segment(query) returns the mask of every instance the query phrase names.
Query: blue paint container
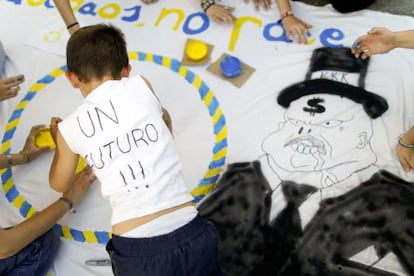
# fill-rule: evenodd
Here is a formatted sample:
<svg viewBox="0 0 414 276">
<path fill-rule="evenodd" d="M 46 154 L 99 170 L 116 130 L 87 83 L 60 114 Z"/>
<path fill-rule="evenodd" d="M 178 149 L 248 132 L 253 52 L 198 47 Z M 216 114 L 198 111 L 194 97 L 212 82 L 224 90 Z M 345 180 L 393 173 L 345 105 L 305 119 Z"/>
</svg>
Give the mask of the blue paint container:
<svg viewBox="0 0 414 276">
<path fill-rule="evenodd" d="M 240 75 L 241 73 L 241 64 L 240 60 L 236 57 L 228 55 L 223 58 L 223 59 L 220 63 L 220 68 L 223 75 L 228 78 L 232 78 Z"/>
</svg>

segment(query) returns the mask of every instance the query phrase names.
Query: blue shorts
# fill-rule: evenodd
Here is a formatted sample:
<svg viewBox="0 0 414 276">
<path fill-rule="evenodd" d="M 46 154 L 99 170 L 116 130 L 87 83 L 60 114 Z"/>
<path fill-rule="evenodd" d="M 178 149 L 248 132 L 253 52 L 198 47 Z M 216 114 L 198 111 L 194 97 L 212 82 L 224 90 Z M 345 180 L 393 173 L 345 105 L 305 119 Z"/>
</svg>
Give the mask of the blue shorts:
<svg viewBox="0 0 414 276">
<path fill-rule="evenodd" d="M 130 238 L 113 235 L 111 240 L 107 243 L 106 249 L 110 256 L 112 263 L 112 268 L 115 275 L 121 276 L 220 276 L 224 275 L 221 270 L 219 265 L 217 247 L 218 240 L 215 226 L 210 222 L 198 215 L 192 221 L 178 229 L 168 234 L 147 238 Z"/>
<path fill-rule="evenodd" d="M 32 242 L 16 254 L 5 259 L 0 259 L 0 275 L 6 276 L 7 275 L 43 276 L 47 274 L 57 254 L 60 244 L 60 238 L 56 232 L 52 229 Z"/>
</svg>

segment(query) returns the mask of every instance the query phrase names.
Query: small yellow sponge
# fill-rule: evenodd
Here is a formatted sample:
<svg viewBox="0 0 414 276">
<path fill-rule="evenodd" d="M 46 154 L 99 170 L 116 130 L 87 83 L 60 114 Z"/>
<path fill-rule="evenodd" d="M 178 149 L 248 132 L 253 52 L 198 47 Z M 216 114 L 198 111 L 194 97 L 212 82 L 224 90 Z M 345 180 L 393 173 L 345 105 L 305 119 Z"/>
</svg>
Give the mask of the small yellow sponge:
<svg viewBox="0 0 414 276">
<path fill-rule="evenodd" d="M 51 135 L 50 130 L 51 129 L 46 129 L 44 130 L 40 130 L 42 131 L 38 132 L 35 138 L 35 145 L 39 147 L 44 147 L 46 146 L 50 148 L 51 149 L 55 149 L 56 147 L 56 145 Z"/>
</svg>

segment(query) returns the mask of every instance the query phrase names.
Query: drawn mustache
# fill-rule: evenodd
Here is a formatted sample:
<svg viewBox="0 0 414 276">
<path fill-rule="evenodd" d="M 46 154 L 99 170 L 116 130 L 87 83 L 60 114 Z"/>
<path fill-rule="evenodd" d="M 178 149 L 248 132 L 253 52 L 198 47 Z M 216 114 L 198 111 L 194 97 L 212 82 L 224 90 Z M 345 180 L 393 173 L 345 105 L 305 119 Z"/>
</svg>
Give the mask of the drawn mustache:
<svg viewBox="0 0 414 276">
<path fill-rule="evenodd" d="M 322 141 L 311 136 L 306 136 L 302 137 L 298 137 L 288 141 L 284 146 L 285 147 L 290 146 L 294 147 L 294 150 L 303 153 L 307 153 L 314 154 L 318 152 L 323 155 L 326 155 L 326 150 L 325 145 Z"/>
</svg>

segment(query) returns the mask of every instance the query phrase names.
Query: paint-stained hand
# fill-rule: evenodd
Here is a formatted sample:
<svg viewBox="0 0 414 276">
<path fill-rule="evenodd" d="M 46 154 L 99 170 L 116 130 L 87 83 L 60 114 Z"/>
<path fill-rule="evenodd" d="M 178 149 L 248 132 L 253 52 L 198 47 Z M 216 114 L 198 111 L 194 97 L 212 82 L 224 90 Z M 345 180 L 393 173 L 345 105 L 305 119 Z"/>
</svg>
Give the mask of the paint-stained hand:
<svg viewBox="0 0 414 276">
<path fill-rule="evenodd" d="M 158 1 L 159 0 L 141 0 L 143 3 L 148 4 L 154 3 Z"/>
<path fill-rule="evenodd" d="M 293 15 L 292 15 L 285 17 L 282 21 L 282 22 L 286 35 L 287 39 L 291 39 L 300 44 L 303 43 L 304 45 L 307 41 L 307 35 L 309 31 L 309 30 L 313 26 L 299 19 Z"/>
<path fill-rule="evenodd" d="M 210 19 L 216 22 L 221 23 L 231 23 L 236 19 L 233 15 L 232 13 L 235 9 L 233 7 L 217 4 L 213 4 L 213 5 L 209 7 L 206 13 Z"/>
<path fill-rule="evenodd" d="M 395 34 L 391 31 L 385 28 L 376 27 L 372 29 L 365 35 L 358 37 L 353 44 L 352 48 L 352 52 L 355 56 L 363 59 L 367 58 L 372 55 L 388 52 L 396 47 L 394 40 Z"/>
<path fill-rule="evenodd" d="M 17 96 L 19 91 L 20 91 L 20 84 L 22 84 L 25 80 L 23 75 L 17 75 L 11 77 L 0 80 L 0 101 L 3 101 Z"/>
</svg>

